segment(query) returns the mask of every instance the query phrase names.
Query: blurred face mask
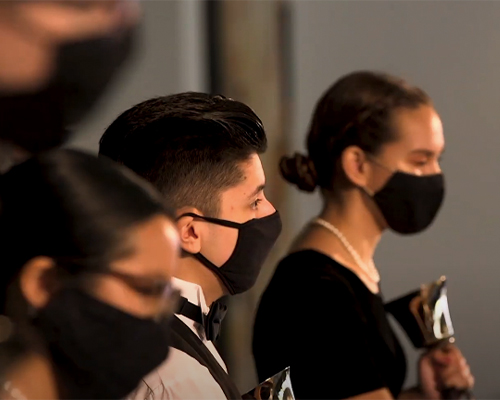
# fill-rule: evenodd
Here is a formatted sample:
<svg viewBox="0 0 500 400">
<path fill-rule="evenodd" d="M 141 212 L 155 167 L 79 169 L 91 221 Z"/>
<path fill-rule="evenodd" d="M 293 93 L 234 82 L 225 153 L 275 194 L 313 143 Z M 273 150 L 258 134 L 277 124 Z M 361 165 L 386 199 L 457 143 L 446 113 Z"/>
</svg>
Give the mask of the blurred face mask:
<svg viewBox="0 0 500 400">
<path fill-rule="evenodd" d="M 135 28 L 117 34 L 84 40 L 76 42 L 66 42 L 58 47 L 55 70 L 47 84 L 33 92 L 13 93 L 0 93 L 0 139 L 10 142 L 31 153 L 44 151 L 63 144 L 68 136 L 68 129 L 82 119 L 100 97 L 113 77 L 131 53 Z"/>
<path fill-rule="evenodd" d="M 169 341 L 168 328 L 170 320 L 167 315 L 159 320 L 138 318 L 99 300 L 75 288 L 68 288 L 60 291 L 51 299 L 47 306 L 37 312 L 33 323 L 42 335 L 47 346 L 60 380 L 61 399 L 123 399 L 136 388 L 140 380 L 165 360 L 169 349 Z"/>
</svg>

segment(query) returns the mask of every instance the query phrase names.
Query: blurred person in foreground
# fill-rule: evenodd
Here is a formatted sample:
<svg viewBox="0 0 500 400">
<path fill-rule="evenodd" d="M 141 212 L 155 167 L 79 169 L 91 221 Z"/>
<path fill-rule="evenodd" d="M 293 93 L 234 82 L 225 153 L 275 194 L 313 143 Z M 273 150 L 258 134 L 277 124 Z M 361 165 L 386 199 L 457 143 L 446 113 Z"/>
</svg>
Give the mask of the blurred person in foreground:
<svg viewBox="0 0 500 400">
<path fill-rule="evenodd" d="M 163 199 L 150 185 L 119 165 L 74 150 L 55 150 L 36 156 L 14 167 L 0 178 L 0 199 L 2 210 L 0 217 L 0 315 L 0 348 L 1 366 L 0 399 L 116 399 L 123 398 L 139 384 L 141 378 L 164 361 L 169 350 L 168 317 L 175 306 L 175 293 L 170 284 L 171 275 L 175 274 L 178 260 L 179 240 L 172 213 L 164 207 Z"/>
<path fill-rule="evenodd" d="M 131 52 L 134 33 L 140 14 L 139 4 L 137 0 L 75 1 L 31 1 L 13 0 L 0 2 L 0 172 L 4 172 L 13 165 L 22 161 L 32 154 L 58 146 L 66 140 L 72 127 L 90 110 Z"/>
</svg>

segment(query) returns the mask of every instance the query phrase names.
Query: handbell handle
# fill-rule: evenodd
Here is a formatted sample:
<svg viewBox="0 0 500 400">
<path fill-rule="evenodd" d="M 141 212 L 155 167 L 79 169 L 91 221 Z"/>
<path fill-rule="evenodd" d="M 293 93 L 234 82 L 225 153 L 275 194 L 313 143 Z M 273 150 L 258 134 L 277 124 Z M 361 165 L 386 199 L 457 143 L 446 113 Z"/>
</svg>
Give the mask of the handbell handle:
<svg viewBox="0 0 500 400">
<path fill-rule="evenodd" d="M 474 400 L 475 398 L 471 390 L 469 389 L 461 389 L 454 387 L 447 387 L 440 391 L 442 400 Z M 451 337 L 446 340 L 441 341 L 437 346 L 444 345 L 448 343 L 455 343 L 455 337 Z"/>
<path fill-rule="evenodd" d="M 475 398 L 471 390 L 467 389 L 460 389 L 452 387 L 448 387 L 450 388 L 446 388 L 441 391 L 441 395 L 442 399 L 449 400 L 472 400 Z"/>
</svg>

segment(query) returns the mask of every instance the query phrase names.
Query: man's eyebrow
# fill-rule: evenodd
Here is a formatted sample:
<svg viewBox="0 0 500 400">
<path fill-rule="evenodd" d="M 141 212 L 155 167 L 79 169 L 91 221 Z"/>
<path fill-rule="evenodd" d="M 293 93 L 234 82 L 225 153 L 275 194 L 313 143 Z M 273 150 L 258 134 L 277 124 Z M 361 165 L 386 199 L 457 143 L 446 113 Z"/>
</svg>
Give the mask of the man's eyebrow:
<svg viewBox="0 0 500 400">
<path fill-rule="evenodd" d="M 263 185 L 260 185 L 247 197 L 251 198 L 255 196 L 259 193 L 265 189 L 265 184 L 261 184 Z"/>
</svg>

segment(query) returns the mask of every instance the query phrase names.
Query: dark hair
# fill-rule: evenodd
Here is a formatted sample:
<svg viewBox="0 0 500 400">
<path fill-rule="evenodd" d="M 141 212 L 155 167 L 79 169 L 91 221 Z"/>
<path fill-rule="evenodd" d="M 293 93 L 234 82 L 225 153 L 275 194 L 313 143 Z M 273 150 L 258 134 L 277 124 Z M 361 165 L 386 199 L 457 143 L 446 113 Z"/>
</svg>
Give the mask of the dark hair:
<svg viewBox="0 0 500 400">
<path fill-rule="evenodd" d="M 429 96 L 422 90 L 409 84 L 402 79 L 382 73 L 360 71 L 343 76 L 328 89 L 317 103 L 307 139 L 308 157 L 297 153 L 292 157 L 284 157 L 280 164 L 281 173 L 286 180 L 296 185 L 302 190 L 312 192 L 317 186 L 333 194 L 348 183 L 339 162 L 343 151 L 348 147 L 354 145 L 375 156 L 383 145 L 397 139 L 397 133 L 392 128 L 392 116 L 397 109 L 406 108 L 412 109 L 431 103 Z"/>
<path fill-rule="evenodd" d="M 84 269 L 102 270 L 107 268 L 109 263 L 127 255 L 132 251 L 127 240 L 128 229 L 157 215 L 162 214 L 172 219 L 175 215 L 164 206 L 162 197 L 152 186 L 121 166 L 75 150 L 55 150 L 35 157 L 13 168 L 0 178 L 0 313 L 4 310 L 7 288 L 17 277 L 23 265 L 36 256 L 46 256 L 51 258 L 68 274 L 77 275 Z M 61 260 L 80 260 L 74 263 Z"/>
<path fill-rule="evenodd" d="M 220 95 L 212 95 L 194 92 L 187 92 L 147 100 L 122 113 L 107 129 L 101 139 L 99 153 L 125 165 L 154 184 L 176 209 L 185 206 L 196 207 L 207 215 L 217 216 L 219 209 L 219 196 L 221 191 L 239 183 L 243 177 L 238 164 L 247 160 L 254 153 L 260 154 L 266 150 L 267 140 L 262 122 L 254 112 L 246 105 Z"/>
</svg>

